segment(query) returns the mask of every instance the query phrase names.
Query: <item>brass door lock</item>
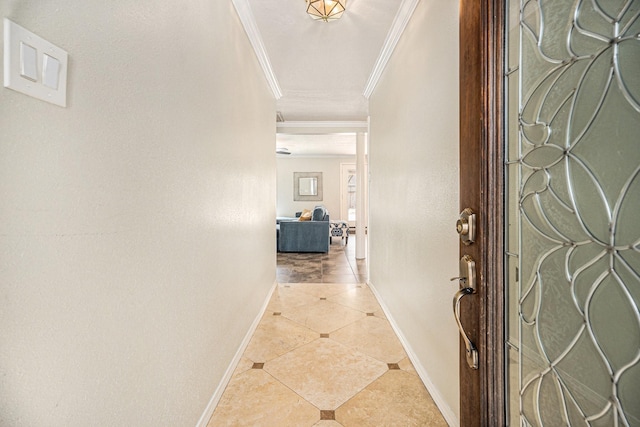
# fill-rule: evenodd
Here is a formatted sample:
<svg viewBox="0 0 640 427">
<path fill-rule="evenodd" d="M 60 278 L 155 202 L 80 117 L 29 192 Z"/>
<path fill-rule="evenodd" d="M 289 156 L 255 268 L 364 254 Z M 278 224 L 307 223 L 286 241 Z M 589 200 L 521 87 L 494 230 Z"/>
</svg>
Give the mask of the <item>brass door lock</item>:
<svg viewBox="0 0 640 427">
<path fill-rule="evenodd" d="M 461 240 L 465 245 L 469 245 L 476 241 L 476 216 L 470 208 L 465 208 L 460 214 L 460 216 L 456 224 L 456 231 L 460 236 Z"/>
</svg>

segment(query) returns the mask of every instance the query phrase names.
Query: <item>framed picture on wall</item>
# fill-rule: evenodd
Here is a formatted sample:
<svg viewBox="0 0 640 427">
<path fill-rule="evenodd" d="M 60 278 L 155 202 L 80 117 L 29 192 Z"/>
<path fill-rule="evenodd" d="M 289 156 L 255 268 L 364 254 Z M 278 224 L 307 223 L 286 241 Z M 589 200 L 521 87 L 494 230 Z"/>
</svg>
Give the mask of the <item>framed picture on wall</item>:
<svg viewBox="0 0 640 427">
<path fill-rule="evenodd" d="M 323 201 L 323 191 L 322 172 L 293 172 L 294 194 L 294 201 Z"/>
</svg>

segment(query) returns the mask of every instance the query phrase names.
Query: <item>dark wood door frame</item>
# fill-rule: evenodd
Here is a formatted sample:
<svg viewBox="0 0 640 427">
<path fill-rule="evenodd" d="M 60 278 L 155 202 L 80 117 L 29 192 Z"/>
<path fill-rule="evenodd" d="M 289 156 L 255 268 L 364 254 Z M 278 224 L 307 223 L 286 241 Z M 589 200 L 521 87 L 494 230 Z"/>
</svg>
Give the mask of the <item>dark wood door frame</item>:
<svg viewBox="0 0 640 427">
<path fill-rule="evenodd" d="M 503 278 L 503 231 L 504 227 L 503 202 L 503 54 L 504 2 L 499 0 L 460 0 L 460 210 L 470 206 L 477 214 L 477 242 L 468 246 L 460 245 L 460 255 L 469 254 L 476 260 L 478 293 L 464 297 L 461 305 L 462 323 L 479 350 L 479 370 L 473 370 L 467 367 L 464 344 L 460 342 L 460 408 L 461 426 L 501 426 L 506 424 L 505 410 L 504 305 Z"/>
</svg>

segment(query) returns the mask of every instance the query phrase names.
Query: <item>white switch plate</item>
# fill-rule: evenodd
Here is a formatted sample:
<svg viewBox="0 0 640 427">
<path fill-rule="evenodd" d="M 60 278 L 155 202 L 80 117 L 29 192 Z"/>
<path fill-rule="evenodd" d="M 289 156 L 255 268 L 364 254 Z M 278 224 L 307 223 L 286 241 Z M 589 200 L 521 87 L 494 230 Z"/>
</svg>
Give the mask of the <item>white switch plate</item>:
<svg viewBox="0 0 640 427">
<path fill-rule="evenodd" d="M 33 97 L 61 106 L 66 108 L 67 71 L 68 57 L 67 52 L 4 17 L 4 86 Z M 24 66 L 21 56 L 21 44 L 26 44 L 36 50 L 36 77 L 35 81 L 23 76 Z M 49 74 L 45 75 L 45 54 L 59 62 L 57 64 L 50 61 L 48 65 Z M 57 78 L 52 73 L 57 65 Z M 29 73 L 29 78 L 33 75 Z"/>
</svg>

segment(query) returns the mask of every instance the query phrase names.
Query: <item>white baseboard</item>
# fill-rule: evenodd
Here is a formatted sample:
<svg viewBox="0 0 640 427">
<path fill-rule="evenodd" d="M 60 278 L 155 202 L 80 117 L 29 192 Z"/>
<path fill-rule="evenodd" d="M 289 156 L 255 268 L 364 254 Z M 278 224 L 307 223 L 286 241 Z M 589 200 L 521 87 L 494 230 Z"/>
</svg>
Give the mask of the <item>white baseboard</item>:
<svg viewBox="0 0 640 427">
<path fill-rule="evenodd" d="M 454 427 L 459 427 L 460 423 L 458 418 L 447 403 L 431 380 L 428 373 L 427 369 L 423 366 L 399 327 L 373 284 L 368 282 L 369 286 L 379 303 L 384 313 L 405 350 L 416 371 L 439 409 L 449 426 Z"/>
<path fill-rule="evenodd" d="M 409 358 L 428 391 L 450 427 L 459 427 L 459 420 L 439 392 L 439 391 L 430 379 L 427 371 L 420 361 L 390 313 L 388 308 L 384 303 L 380 295 L 373 284 L 369 282 L 368 284 L 404 348 Z M 224 375 L 213 394 L 202 415 L 198 421 L 195 427 L 206 427 L 223 393 L 231 378 L 263 315 L 274 291 L 277 285 L 275 281 L 259 313 L 254 320 L 227 369 Z"/>
<path fill-rule="evenodd" d="M 197 423 L 195 427 L 206 427 L 214 411 L 222 396 L 222 395 L 243 355 L 259 323 L 265 312 L 272 295 L 277 286 L 277 282 L 274 283 L 263 304 L 259 313 L 253 322 L 230 363 L 226 371 L 217 387 L 207 405 L 203 413 Z"/>
</svg>

